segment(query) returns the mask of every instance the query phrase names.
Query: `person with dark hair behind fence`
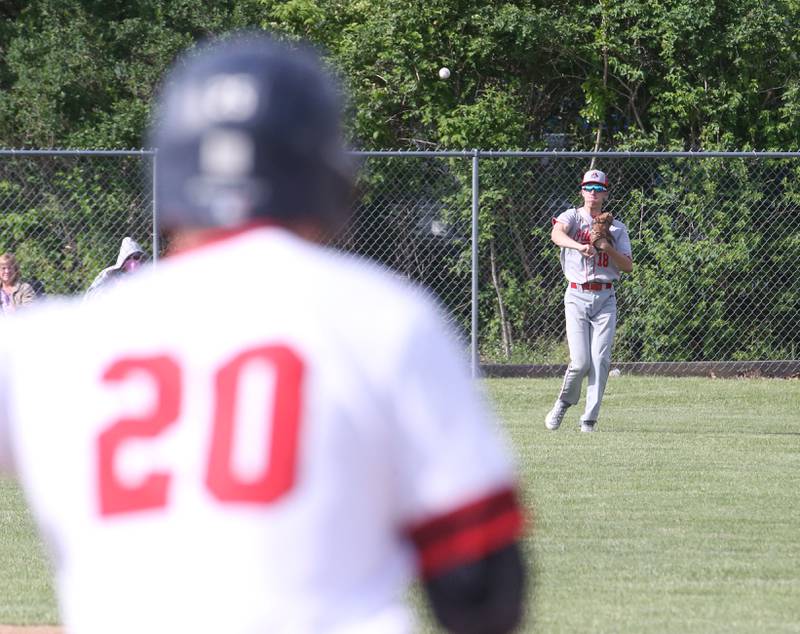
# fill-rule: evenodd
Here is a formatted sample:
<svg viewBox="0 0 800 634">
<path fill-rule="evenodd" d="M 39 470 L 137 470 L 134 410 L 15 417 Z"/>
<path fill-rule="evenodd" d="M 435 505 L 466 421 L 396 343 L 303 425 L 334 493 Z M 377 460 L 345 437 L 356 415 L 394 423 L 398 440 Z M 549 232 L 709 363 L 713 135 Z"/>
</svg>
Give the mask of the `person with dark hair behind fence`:
<svg viewBox="0 0 800 634">
<path fill-rule="evenodd" d="M 570 208 L 552 220 L 551 239 L 560 249 L 561 266 L 568 283 L 564 299 L 567 337 L 570 359 L 558 397 L 545 419 L 545 427 L 552 431 L 558 429 L 568 408 L 579 401 L 583 378 L 588 375 L 585 410 L 581 418 L 580 428 L 582 432 L 594 432 L 611 364 L 611 354 L 616 327 L 617 308 L 614 284 L 623 272 L 630 273 L 633 269 L 631 246 L 626 226 L 603 209 L 608 193 L 608 178 L 603 171 L 592 169 L 584 174 L 581 184 L 581 193 L 584 203 L 580 208 Z"/>
<path fill-rule="evenodd" d="M 0 255 L 0 308 L 3 314 L 10 314 L 35 300 L 37 295 L 33 285 L 20 279 L 20 270 L 15 256 L 8 252 Z"/>
</svg>

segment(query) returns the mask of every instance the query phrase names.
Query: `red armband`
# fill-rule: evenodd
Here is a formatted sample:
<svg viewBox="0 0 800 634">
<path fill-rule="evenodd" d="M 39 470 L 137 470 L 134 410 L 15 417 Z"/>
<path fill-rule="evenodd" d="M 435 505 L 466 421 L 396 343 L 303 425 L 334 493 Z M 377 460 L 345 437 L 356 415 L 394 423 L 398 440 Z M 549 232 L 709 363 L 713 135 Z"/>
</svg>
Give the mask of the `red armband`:
<svg viewBox="0 0 800 634">
<path fill-rule="evenodd" d="M 490 553 L 514 542 L 520 536 L 524 522 L 522 513 L 513 489 L 506 489 L 456 509 L 448 513 L 426 521 L 409 529 L 409 535 L 418 550 L 422 576 L 426 579 L 452 567 L 478 560 Z"/>
</svg>

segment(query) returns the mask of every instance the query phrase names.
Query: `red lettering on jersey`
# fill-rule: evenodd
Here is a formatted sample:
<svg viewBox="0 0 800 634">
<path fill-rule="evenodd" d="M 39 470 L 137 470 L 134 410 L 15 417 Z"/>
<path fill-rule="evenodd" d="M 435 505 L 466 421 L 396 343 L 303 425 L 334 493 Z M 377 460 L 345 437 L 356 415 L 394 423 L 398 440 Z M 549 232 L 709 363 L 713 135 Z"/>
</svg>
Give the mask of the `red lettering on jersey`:
<svg viewBox="0 0 800 634">
<path fill-rule="evenodd" d="M 99 503 L 101 515 L 108 516 L 123 513 L 156 509 L 166 505 L 170 474 L 166 472 L 152 472 L 139 483 L 134 485 L 121 482 L 115 469 L 115 459 L 118 451 L 128 440 L 155 438 L 178 419 L 181 397 L 180 370 L 175 361 L 165 355 L 148 358 L 122 359 L 112 364 L 103 375 L 103 381 L 111 383 L 122 382 L 137 374 L 144 373 L 153 380 L 156 390 L 155 406 L 150 413 L 137 417 L 123 417 L 104 430 L 97 438 Z"/>
<path fill-rule="evenodd" d="M 219 502 L 271 504 L 290 490 L 295 482 L 303 380 L 305 369 L 302 359 L 288 347 L 281 345 L 267 345 L 243 351 L 222 365 L 216 373 L 212 398 L 210 449 L 204 484 Z M 152 411 L 142 416 L 123 417 L 113 422 L 100 433 L 97 440 L 97 464 L 99 511 L 102 517 L 159 509 L 167 506 L 172 475 L 166 470 L 150 472 L 138 484 L 127 484 L 121 481 L 117 472 L 118 452 L 128 440 L 143 440 L 156 438 L 179 419 L 182 405 L 182 371 L 178 362 L 164 355 L 142 358 L 125 358 L 112 363 L 101 379 L 108 383 L 120 383 L 135 377 L 137 373 L 145 373 L 154 381 L 156 388 Z M 272 409 L 264 414 L 264 468 L 251 482 L 235 475 L 232 465 L 236 428 L 238 387 L 244 370 L 252 364 L 263 364 L 274 370 L 275 384 L 267 387 L 272 393 Z"/>
<path fill-rule="evenodd" d="M 596 260 L 597 266 L 602 267 L 608 267 L 609 263 L 609 257 L 607 253 L 603 252 L 598 252 L 596 255 Z"/>
<path fill-rule="evenodd" d="M 220 501 L 266 503 L 273 501 L 291 489 L 294 483 L 301 398 L 301 390 L 304 367 L 299 357 L 290 349 L 284 346 L 266 346 L 241 353 L 218 371 L 216 378 L 217 399 L 213 422 L 213 432 L 206 481 L 208 488 Z M 236 405 L 237 386 L 243 369 L 258 362 L 273 367 L 277 373 L 272 412 L 265 412 L 265 446 L 269 446 L 269 456 L 260 475 L 251 481 L 244 481 L 233 473 L 232 456 L 235 437 Z"/>
</svg>

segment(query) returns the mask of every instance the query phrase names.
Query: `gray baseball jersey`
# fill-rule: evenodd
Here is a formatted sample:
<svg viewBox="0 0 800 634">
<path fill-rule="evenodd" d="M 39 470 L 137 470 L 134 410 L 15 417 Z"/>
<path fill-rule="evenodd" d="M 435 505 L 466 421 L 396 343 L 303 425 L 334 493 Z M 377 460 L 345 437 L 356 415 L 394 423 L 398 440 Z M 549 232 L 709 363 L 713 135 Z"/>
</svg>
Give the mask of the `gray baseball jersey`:
<svg viewBox="0 0 800 634">
<path fill-rule="evenodd" d="M 588 258 L 575 249 L 561 248 L 560 253 L 560 258 L 562 269 L 566 277 L 570 282 L 583 283 L 594 281 L 603 282 L 610 282 L 620 278 L 620 270 L 609 257 L 606 253 L 599 252 L 592 258 Z M 553 219 L 553 223 L 560 222 L 566 225 L 568 235 L 574 240 L 583 244 L 590 243 L 590 234 L 592 221 L 589 212 L 583 209 L 570 208 L 562 213 L 558 217 Z M 630 241 L 626 226 L 615 218 L 610 228 L 614 248 L 624 254 L 630 257 L 632 253 Z"/>
</svg>

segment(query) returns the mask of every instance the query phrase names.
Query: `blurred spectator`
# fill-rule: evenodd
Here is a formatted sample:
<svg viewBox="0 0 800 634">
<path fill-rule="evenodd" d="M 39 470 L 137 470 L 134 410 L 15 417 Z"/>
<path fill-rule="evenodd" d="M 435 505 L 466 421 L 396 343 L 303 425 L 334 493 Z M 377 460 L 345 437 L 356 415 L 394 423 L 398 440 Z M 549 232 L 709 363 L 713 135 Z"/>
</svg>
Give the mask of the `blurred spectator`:
<svg viewBox="0 0 800 634">
<path fill-rule="evenodd" d="M 106 290 L 113 285 L 122 279 L 125 275 L 134 271 L 140 267 L 144 260 L 145 255 L 143 250 L 137 242 L 129 237 L 125 237 L 122 241 L 119 253 L 115 264 L 102 270 L 96 277 L 87 291 L 85 296 L 89 297 L 101 290 Z"/>
<path fill-rule="evenodd" d="M 15 256 L 10 253 L 4 253 L 0 258 L 0 306 L 3 314 L 9 314 L 14 312 L 21 306 L 31 303 L 36 297 L 36 292 L 31 284 L 21 281 L 19 267 Z"/>
</svg>

